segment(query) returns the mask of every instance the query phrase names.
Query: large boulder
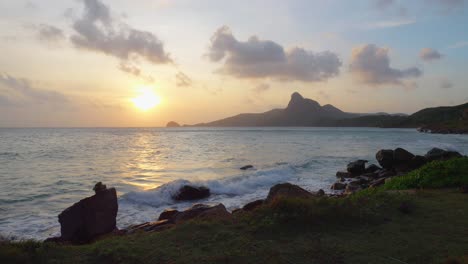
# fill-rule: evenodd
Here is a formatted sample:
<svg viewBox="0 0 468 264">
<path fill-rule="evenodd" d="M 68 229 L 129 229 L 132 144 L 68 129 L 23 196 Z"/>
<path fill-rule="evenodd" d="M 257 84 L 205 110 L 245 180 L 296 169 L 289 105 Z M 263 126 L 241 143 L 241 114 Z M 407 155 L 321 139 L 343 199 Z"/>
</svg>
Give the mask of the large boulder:
<svg viewBox="0 0 468 264">
<path fill-rule="evenodd" d="M 402 148 L 396 148 L 393 152 L 393 159 L 395 164 L 397 165 L 402 164 L 406 164 L 410 162 L 415 156 L 415 155 L 406 150 Z"/>
<path fill-rule="evenodd" d="M 158 222 L 165 221 L 168 223 L 173 223 L 173 224 L 193 219 L 202 217 L 207 218 L 227 218 L 232 215 L 228 212 L 223 204 L 220 204 L 213 206 L 202 204 L 197 204 L 186 210 L 182 211 L 172 210 L 174 209 L 166 210 L 161 213 L 158 219 Z"/>
<path fill-rule="evenodd" d="M 207 188 L 202 186 L 198 187 L 196 187 L 188 185 L 183 185 L 176 194 L 172 196 L 173 199 L 178 201 L 189 200 L 196 200 L 205 198 L 210 196 L 210 190 Z"/>
<path fill-rule="evenodd" d="M 81 200 L 63 211 L 58 217 L 61 227 L 61 240 L 65 241 L 69 241 L 73 243 L 86 243 L 101 235 L 109 233 L 116 229 L 116 219 L 118 208 L 117 197 L 115 188 L 106 189 L 106 186 L 99 182 L 94 189 L 96 193 L 92 196 Z"/>
<path fill-rule="evenodd" d="M 381 149 L 383 150 L 379 150 L 376 154 L 376 159 L 378 162 L 383 168 L 390 169 L 393 167 L 394 163 L 394 155 L 393 150 L 389 150 Z"/>
<path fill-rule="evenodd" d="M 314 196 L 313 194 L 296 185 L 295 185 L 288 183 L 281 183 L 271 187 L 267 197 L 265 201 L 267 203 L 277 199 L 281 197 L 305 198 L 309 198 Z"/>
<path fill-rule="evenodd" d="M 380 167 L 374 164 L 370 164 L 370 165 L 366 167 L 365 172 L 366 173 L 374 173 L 382 168 L 380 168 Z"/>
<path fill-rule="evenodd" d="M 433 148 L 427 152 L 425 156 L 425 157 L 428 161 L 439 160 L 451 159 L 452 158 L 461 157 L 463 156 L 459 153 L 455 151 L 449 151 L 438 148 Z"/>
<path fill-rule="evenodd" d="M 242 208 L 243 211 L 251 211 L 263 205 L 264 204 L 264 200 L 263 199 L 259 199 L 261 200 L 258 200 L 245 204 Z"/>
<path fill-rule="evenodd" d="M 365 164 L 369 161 L 365 160 L 355 160 L 357 161 L 350 162 L 347 166 L 347 171 L 350 173 L 354 175 L 359 175 L 364 173 L 365 171 Z"/>
</svg>

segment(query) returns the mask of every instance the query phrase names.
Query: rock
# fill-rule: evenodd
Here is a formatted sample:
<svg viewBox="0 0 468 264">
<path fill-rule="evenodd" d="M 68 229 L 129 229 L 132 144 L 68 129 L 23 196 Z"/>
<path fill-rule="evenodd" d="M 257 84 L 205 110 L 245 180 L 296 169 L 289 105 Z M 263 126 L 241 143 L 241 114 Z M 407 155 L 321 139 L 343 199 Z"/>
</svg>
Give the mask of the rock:
<svg viewBox="0 0 468 264">
<path fill-rule="evenodd" d="M 219 204 L 215 206 L 211 206 L 202 204 L 197 204 L 184 211 L 178 213 L 173 216 L 173 218 L 167 220 L 177 223 L 197 218 L 225 219 L 230 217 L 231 215 L 226 209 L 223 204 Z"/>
<path fill-rule="evenodd" d="M 247 165 L 242 167 L 241 166 L 240 170 L 244 170 L 253 169 L 254 168 L 253 165 Z"/>
<path fill-rule="evenodd" d="M 181 201 L 184 200 L 196 200 L 205 198 L 210 196 L 210 190 L 207 188 L 202 186 L 198 187 L 196 187 L 188 185 L 183 185 L 180 189 L 178 193 L 172 197 L 175 200 Z"/>
<path fill-rule="evenodd" d="M 393 170 L 384 169 L 380 171 L 378 175 L 379 178 L 387 178 L 392 177 L 396 175 L 396 172 Z"/>
<path fill-rule="evenodd" d="M 263 199 L 259 199 L 261 200 L 258 200 L 248 203 L 243 206 L 242 210 L 247 211 L 251 211 L 259 207 L 264 204 L 264 200 Z"/>
<path fill-rule="evenodd" d="M 317 196 L 322 197 L 320 196 L 325 196 L 325 193 L 323 189 L 319 189 L 315 194 Z"/>
<path fill-rule="evenodd" d="M 356 192 L 361 190 L 363 188 L 358 184 L 354 183 L 351 183 L 347 184 L 347 185 L 344 193 L 348 195 L 351 194 L 355 193 Z"/>
<path fill-rule="evenodd" d="M 390 169 L 393 167 L 394 162 L 393 157 L 394 157 L 393 152 L 393 150 L 387 150 L 381 149 L 383 150 L 379 150 L 376 154 L 376 159 L 378 162 L 383 168 Z"/>
<path fill-rule="evenodd" d="M 438 148 L 433 148 L 427 152 L 425 156 L 425 157 L 428 161 L 439 160 L 451 159 L 452 158 L 461 157 L 463 156 L 459 153 L 455 151 L 448 151 Z"/>
<path fill-rule="evenodd" d="M 116 229 L 116 219 L 118 208 L 117 197 L 115 188 L 107 189 L 102 183 L 98 183 L 95 187 L 96 194 L 81 200 L 63 211 L 58 217 L 61 227 L 61 239 L 65 241 L 69 241 L 73 243 L 86 243 L 101 235 L 109 233 Z"/>
<path fill-rule="evenodd" d="M 350 178 L 354 176 L 351 173 L 342 171 L 338 171 L 336 174 L 336 177 L 343 178 Z"/>
<path fill-rule="evenodd" d="M 171 121 L 167 123 L 166 127 L 180 127 L 180 123 L 179 125 L 178 123 L 174 121 Z"/>
<path fill-rule="evenodd" d="M 98 182 L 98 184 L 97 182 L 93 188 L 93 189 L 97 195 L 98 191 L 99 192 L 103 191 L 107 189 L 107 186 L 103 184 L 101 183 L 103 182 Z"/>
<path fill-rule="evenodd" d="M 167 209 L 163 211 L 160 215 L 158 219 L 158 221 L 163 220 L 167 220 L 172 219 L 178 212 L 179 214 L 179 211 L 174 209 Z"/>
<path fill-rule="evenodd" d="M 413 158 L 410 162 L 410 166 L 413 170 L 418 168 L 422 166 L 427 163 L 427 159 L 423 156 L 417 155 L 413 157 Z"/>
<path fill-rule="evenodd" d="M 313 197 L 313 194 L 296 185 L 295 185 L 288 183 L 281 183 L 271 187 L 265 202 L 268 203 L 281 197 L 296 198 L 308 198 Z"/>
<path fill-rule="evenodd" d="M 333 190 L 342 190 L 346 188 L 346 184 L 344 183 L 339 182 L 335 182 L 335 184 L 334 182 L 330 188 Z"/>
<path fill-rule="evenodd" d="M 357 160 L 352 162 L 347 165 L 347 171 L 352 174 L 355 175 L 359 175 L 364 173 L 365 171 L 365 163 L 369 162 L 366 160 Z"/>
<path fill-rule="evenodd" d="M 380 167 L 374 164 L 370 164 L 367 168 L 366 166 L 365 173 L 373 173 L 381 169 Z"/>
<path fill-rule="evenodd" d="M 402 148 L 396 148 L 393 152 L 393 158 L 394 164 L 405 164 L 410 162 L 415 156 L 413 154 Z"/>
<path fill-rule="evenodd" d="M 376 180 L 375 180 L 371 182 L 370 183 L 370 187 L 377 187 L 383 185 L 385 182 L 386 178 L 381 178 Z"/>
<path fill-rule="evenodd" d="M 378 178 L 378 175 L 380 175 L 376 172 L 368 172 L 370 173 L 365 173 L 361 175 L 361 177 L 365 177 L 370 179 L 373 178 Z"/>
</svg>

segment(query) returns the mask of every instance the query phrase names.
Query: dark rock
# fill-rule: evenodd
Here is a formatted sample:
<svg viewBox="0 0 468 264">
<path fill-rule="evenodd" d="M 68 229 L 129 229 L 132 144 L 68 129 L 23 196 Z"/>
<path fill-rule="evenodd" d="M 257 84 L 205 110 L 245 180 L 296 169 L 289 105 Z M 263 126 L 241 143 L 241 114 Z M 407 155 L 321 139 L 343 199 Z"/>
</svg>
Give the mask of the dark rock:
<svg viewBox="0 0 468 264">
<path fill-rule="evenodd" d="M 347 171 L 352 174 L 355 175 L 359 175 L 364 173 L 365 171 L 365 164 L 369 161 L 365 160 L 357 160 L 352 162 L 347 165 Z"/>
<path fill-rule="evenodd" d="M 393 151 L 394 150 L 387 150 L 381 149 L 383 150 L 379 150 L 376 154 L 376 159 L 378 162 L 383 168 L 390 169 L 393 167 L 394 163 L 393 156 L 394 158 Z"/>
<path fill-rule="evenodd" d="M 288 183 L 281 183 L 271 187 L 265 202 L 267 202 L 268 203 L 281 197 L 285 197 L 304 198 L 308 198 L 313 197 L 313 194 L 296 185 L 295 185 Z"/>
<path fill-rule="evenodd" d="M 463 156 L 459 153 L 455 151 L 448 151 L 438 148 L 433 148 L 427 152 L 425 156 L 425 157 L 428 161 L 439 160 L 451 159 L 452 158 L 461 157 Z"/>
<path fill-rule="evenodd" d="M 336 174 L 336 177 L 345 178 L 350 178 L 354 176 L 351 173 L 342 171 L 338 171 Z"/>
<path fill-rule="evenodd" d="M 396 148 L 393 153 L 393 158 L 394 164 L 405 164 L 410 162 L 415 156 L 413 154 L 402 148 Z"/>
<path fill-rule="evenodd" d="M 413 157 L 413 158 L 410 162 L 410 166 L 413 170 L 418 168 L 422 166 L 427 163 L 427 159 L 423 156 L 417 155 Z"/>
<path fill-rule="evenodd" d="M 378 175 L 379 178 L 385 178 L 392 177 L 396 175 L 396 172 L 394 170 L 390 170 L 384 169 L 380 171 Z"/>
<path fill-rule="evenodd" d="M 320 196 L 325 196 L 325 191 L 323 189 L 319 189 L 315 194 L 317 196 L 322 197 Z"/>
<path fill-rule="evenodd" d="M 334 190 L 342 190 L 346 188 L 346 184 L 344 183 L 338 182 L 336 182 L 332 184 L 331 189 Z"/>
<path fill-rule="evenodd" d="M 258 200 L 248 203 L 243 206 L 242 210 L 247 211 L 251 211 L 259 207 L 264 204 L 264 200 L 263 199 L 259 199 L 261 200 Z"/>
<path fill-rule="evenodd" d="M 118 209 L 117 197 L 115 188 L 106 189 L 102 188 L 102 183 L 95 186 L 101 186 L 94 190 L 98 190 L 95 195 L 84 199 L 66 209 L 58 216 L 61 227 L 61 238 L 66 241 L 70 241 L 74 243 L 83 243 L 91 241 L 98 236 L 112 232 L 116 227 L 116 217 Z"/>
<path fill-rule="evenodd" d="M 184 200 L 196 200 L 205 198 L 210 196 L 210 191 L 208 188 L 200 186 L 201 187 L 197 187 L 186 185 L 184 185 L 179 191 L 177 194 L 172 197 L 175 200 L 181 201 Z"/>
<path fill-rule="evenodd" d="M 378 175 L 380 175 L 376 172 L 371 172 L 369 173 L 365 173 L 361 175 L 362 177 L 371 178 L 378 178 Z"/>
<path fill-rule="evenodd" d="M 348 194 L 352 194 L 356 192 L 361 190 L 363 188 L 359 185 L 361 184 L 354 183 L 351 183 L 347 184 L 347 185 L 344 193 L 348 195 Z"/>
<path fill-rule="evenodd" d="M 160 215 L 158 219 L 158 221 L 163 220 L 168 220 L 172 219 L 175 215 L 179 213 L 179 211 L 174 209 L 165 209 Z"/>
<path fill-rule="evenodd" d="M 380 167 L 374 164 L 370 164 L 370 165 L 366 167 L 365 172 L 366 173 L 373 173 L 381 169 Z"/>
<path fill-rule="evenodd" d="M 223 204 L 219 204 L 215 206 L 211 206 L 202 204 L 197 204 L 184 211 L 178 213 L 170 220 L 176 223 L 189 220 L 196 218 L 224 219 L 229 218 L 231 215 L 226 209 Z"/>
<path fill-rule="evenodd" d="M 166 127 L 180 127 L 180 123 L 179 125 L 178 123 L 174 121 L 171 121 L 167 123 Z"/>
<path fill-rule="evenodd" d="M 377 187 L 383 185 L 385 182 L 386 178 L 381 178 L 376 180 L 375 180 L 371 182 L 370 183 L 370 187 Z"/>
<path fill-rule="evenodd" d="M 103 184 L 101 183 L 103 182 L 98 182 L 98 184 L 97 182 L 93 188 L 93 189 L 97 195 L 98 191 L 99 192 L 103 191 L 107 189 L 107 186 Z"/>
<path fill-rule="evenodd" d="M 253 169 L 254 168 L 253 165 L 247 165 L 242 167 L 241 166 L 240 170 L 244 170 Z"/>
</svg>

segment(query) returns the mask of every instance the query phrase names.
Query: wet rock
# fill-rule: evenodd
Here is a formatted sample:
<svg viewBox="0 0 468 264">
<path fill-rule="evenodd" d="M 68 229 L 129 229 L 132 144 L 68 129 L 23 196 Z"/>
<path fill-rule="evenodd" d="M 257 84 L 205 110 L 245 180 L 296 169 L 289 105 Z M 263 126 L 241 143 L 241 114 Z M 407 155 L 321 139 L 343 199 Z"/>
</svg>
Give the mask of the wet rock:
<svg viewBox="0 0 468 264">
<path fill-rule="evenodd" d="M 371 172 L 369 173 L 365 173 L 360 176 L 364 177 L 369 178 L 371 179 L 374 178 L 378 178 L 378 175 L 380 175 L 376 172 Z"/>
<path fill-rule="evenodd" d="M 270 202 L 281 197 L 285 197 L 290 198 L 290 197 L 299 198 L 309 198 L 314 196 L 313 194 L 296 185 L 295 185 L 288 183 L 281 183 L 271 187 L 265 202 L 269 203 Z"/>
<path fill-rule="evenodd" d="M 251 211 L 259 207 L 264 204 L 264 200 L 263 199 L 259 199 L 261 200 L 257 200 L 246 204 L 242 207 L 242 210 L 247 211 Z"/>
<path fill-rule="evenodd" d="M 335 184 L 334 182 L 330 188 L 333 190 L 344 190 L 346 188 L 346 184 L 344 183 L 339 182 L 335 182 Z"/>
<path fill-rule="evenodd" d="M 179 214 L 179 211 L 174 209 L 167 209 L 163 211 L 160 215 L 158 219 L 158 221 L 163 220 L 167 220 L 172 219 L 178 212 Z"/>
<path fill-rule="evenodd" d="M 253 165 L 247 165 L 242 167 L 241 166 L 240 170 L 244 170 L 253 169 L 254 168 Z"/>
<path fill-rule="evenodd" d="M 317 196 L 322 197 L 320 196 L 325 196 L 325 191 L 323 189 L 319 189 L 315 194 Z"/>
<path fill-rule="evenodd" d="M 365 172 L 366 173 L 373 173 L 381 169 L 380 167 L 374 164 L 370 164 L 370 165 L 366 167 Z"/>
<path fill-rule="evenodd" d="M 402 148 L 396 148 L 393 153 L 393 156 L 394 164 L 405 164 L 410 162 L 415 156 L 415 155 L 406 150 Z"/>
<path fill-rule="evenodd" d="M 389 150 L 381 149 L 383 150 L 379 150 L 376 154 L 376 159 L 378 162 L 383 168 L 390 169 L 393 167 L 394 163 L 393 156 L 394 158 L 393 151 L 394 150 Z"/>
<path fill-rule="evenodd" d="M 352 162 L 347 165 L 347 171 L 352 174 L 355 175 L 359 175 L 364 173 L 365 171 L 365 164 L 369 161 L 365 160 L 357 160 Z"/>
<path fill-rule="evenodd" d="M 350 178 L 354 176 L 351 173 L 342 171 L 338 171 L 336 174 L 336 177 L 343 178 Z"/>
<path fill-rule="evenodd" d="M 196 200 L 205 198 L 210 196 L 210 190 L 207 188 L 202 186 L 198 187 L 196 187 L 188 185 L 183 185 L 185 186 L 181 187 L 178 193 L 172 197 L 175 200 L 181 201 L 184 200 Z"/>
<path fill-rule="evenodd" d="M 387 178 L 392 177 L 396 175 L 396 172 L 394 170 L 390 170 L 384 169 L 380 171 L 378 175 L 379 178 Z"/>
<path fill-rule="evenodd" d="M 75 243 L 86 243 L 101 235 L 109 233 L 116 229 L 116 219 L 118 208 L 117 197 L 115 188 L 108 189 L 101 183 L 97 183 L 94 189 L 96 194 L 81 200 L 63 211 L 58 217 L 61 227 L 61 239 Z"/>
</svg>

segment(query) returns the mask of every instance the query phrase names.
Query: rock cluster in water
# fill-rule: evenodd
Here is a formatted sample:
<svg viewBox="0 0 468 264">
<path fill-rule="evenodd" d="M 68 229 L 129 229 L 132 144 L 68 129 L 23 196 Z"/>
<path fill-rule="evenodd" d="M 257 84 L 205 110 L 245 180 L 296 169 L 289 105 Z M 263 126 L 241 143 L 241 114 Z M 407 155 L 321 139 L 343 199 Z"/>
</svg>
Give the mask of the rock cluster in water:
<svg viewBox="0 0 468 264">
<path fill-rule="evenodd" d="M 378 151 L 375 156 L 377 161 L 381 167 L 374 164 L 371 164 L 366 167 L 367 160 L 357 160 L 348 164 L 346 171 L 337 171 L 336 176 L 340 179 L 331 185 L 331 189 L 344 192 L 344 194 L 350 194 L 365 188 L 379 186 L 385 183 L 387 179 L 391 178 L 395 176 L 404 174 L 410 171 L 418 168 L 431 161 L 438 160 L 443 160 L 463 156 L 459 153 L 454 151 L 449 151 L 437 148 L 434 148 L 430 150 L 423 156 L 413 154 L 402 148 L 397 148 L 395 149 L 383 149 Z"/>
</svg>

